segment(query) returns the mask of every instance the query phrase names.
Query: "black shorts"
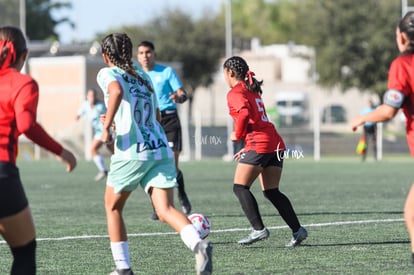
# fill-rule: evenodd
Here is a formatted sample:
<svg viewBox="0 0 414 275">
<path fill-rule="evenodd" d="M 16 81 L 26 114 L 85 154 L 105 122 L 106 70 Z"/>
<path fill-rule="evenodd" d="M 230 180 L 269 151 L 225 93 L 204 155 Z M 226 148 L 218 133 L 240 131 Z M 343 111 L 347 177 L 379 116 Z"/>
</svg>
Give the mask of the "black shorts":
<svg viewBox="0 0 414 275">
<path fill-rule="evenodd" d="M 165 132 L 170 146 L 173 151 L 176 151 L 181 152 L 182 148 L 182 134 L 180 120 L 178 114 L 176 110 L 171 110 L 167 111 L 162 111 L 161 114 L 161 124 Z"/>
<path fill-rule="evenodd" d="M 365 126 L 365 124 L 363 128 L 364 130 L 364 134 L 366 138 L 370 137 L 374 140 L 376 140 L 376 135 L 377 129 L 376 125 L 369 126 Z"/>
<path fill-rule="evenodd" d="M 264 168 L 267 167 L 272 166 L 276 166 L 282 168 L 283 168 L 283 160 L 284 152 L 282 151 L 278 151 L 276 152 L 259 154 L 255 151 L 254 152 L 253 150 L 242 153 L 239 163 L 250 164 L 248 165 L 260 166 Z"/>
<path fill-rule="evenodd" d="M 0 162 L 0 218 L 7 217 L 18 213 L 24 209 L 28 206 L 28 201 L 26 196 L 20 179 L 19 172 L 18 168 L 14 165 L 10 163 L 6 162 Z"/>
</svg>

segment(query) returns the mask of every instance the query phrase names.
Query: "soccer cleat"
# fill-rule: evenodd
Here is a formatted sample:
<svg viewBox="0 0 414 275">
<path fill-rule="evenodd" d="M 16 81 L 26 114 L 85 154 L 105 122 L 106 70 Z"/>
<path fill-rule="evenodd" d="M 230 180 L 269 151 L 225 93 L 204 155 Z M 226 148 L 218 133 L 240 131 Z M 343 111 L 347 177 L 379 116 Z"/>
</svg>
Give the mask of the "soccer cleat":
<svg viewBox="0 0 414 275">
<path fill-rule="evenodd" d="M 158 216 L 154 211 L 150 217 L 150 220 L 157 221 L 155 220 L 159 220 L 159 217 Z"/>
<path fill-rule="evenodd" d="M 133 271 L 130 269 L 117 269 L 115 270 L 108 275 L 134 275 Z"/>
<path fill-rule="evenodd" d="M 300 227 L 298 231 L 294 233 L 293 234 L 291 239 L 290 242 L 285 245 L 287 247 L 294 247 L 300 245 L 302 241 L 306 239 L 308 235 L 307 231 L 304 227 Z"/>
<path fill-rule="evenodd" d="M 265 228 L 261 230 L 252 230 L 252 232 L 245 238 L 239 241 L 238 242 L 238 243 L 243 245 L 247 244 L 251 244 L 258 241 L 266 239 L 269 237 L 269 230 L 266 228 Z"/>
<path fill-rule="evenodd" d="M 192 210 L 191 204 L 185 192 L 183 192 L 178 194 L 180 205 L 181 203 L 183 213 L 186 215 L 189 215 L 191 212 L 191 208 Z"/>
<path fill-rule="evenodd" d="M 210 275 L 212 272 L 213 267 L 212 262 L 212 250 L 213 248 L 211 242 L 206 240 L 201 240 L 197 245 L 195 251 L 196 263 L 196 267 L 197 275 Z"/>
<path fill-rule="evenodd" d="M 100 171 L 94 178 L 95 181 L 99 181 L 105 178 L 106 177 L 108 172 L 106 171 Z"/>
</svg>

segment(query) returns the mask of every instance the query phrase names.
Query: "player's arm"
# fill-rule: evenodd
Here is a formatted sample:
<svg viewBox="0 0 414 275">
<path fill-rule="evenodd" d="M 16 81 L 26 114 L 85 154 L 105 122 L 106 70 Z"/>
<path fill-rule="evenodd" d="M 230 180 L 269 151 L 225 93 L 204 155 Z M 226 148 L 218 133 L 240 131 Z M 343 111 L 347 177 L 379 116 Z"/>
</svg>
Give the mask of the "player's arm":
<svg viewBox="0 0 414 275">
<path fill-rule="evenodd" d="M 108 84 L 108 92 L 109 96 L 107 106 L 107 111 L 105 116 L 103 131 L 102 135 L 101 140 L 106 143 L 111 142 L 111 136 L 110 131 L 111 127 L 113 124 L 114 118 L 117 111 L 122 100 L 122 98 L 123 94 L 122 89 L 118 81 L 113 81 Z"/>
<path fill-rule="evenodd" d="M 249 117 L 249 113 L 247 108 L 241 108 L 238 112 L 237 119 L 235 119 L 234 130 L 234 131 L 231 136 L 231 140 L 237 142 L 241 140 L 246 136 L 247 132 L 247 128 Z"/>
<path fill-rule="evenodd" d="M 161 122 L 161 113 L 159 108 L 156 108 L 156 118 L 158 122 Z"/>
<path fill-rule="evenodd" d="M 14 104 L 16 115 L 16 126 L 20 133 L 24 134 L 35 143 L 47 150 L 57 155 L 61 161 L 65 163 L 68 172 L 72 171 L 76 165 L 76 159 L 72 153 L 66 150 L 45 131 L 36 121 L 36 114 L 38 98 L 37 84 L 33 83 L 29 85 L 24 86 L 16 98 Z"/>
<path fill-rule="evenodd" d="M 396 90 L 388 90 L 384 96 L 384 103 L 379 106 L 373 111 L 357 117 L 352 121 L 351 126 L 354 132 L 357 128 L 357 127 L 362 125 L 366 122 L 374 122 L 374 123 L 387 121 L 393 118 L 397 113 L 399 109 L 402 105 L 404 100 L 404 94 Z"/>
<path fill-rule="evenodd" d="M 175 92 L 170 95 L 170 97 L 174 102 L 175 103 L 180 103 L 180 104 L 185 102 L 188 98 L 187 93 L 183 88 L 180 88 L 175 91 Z"/>
</svg>

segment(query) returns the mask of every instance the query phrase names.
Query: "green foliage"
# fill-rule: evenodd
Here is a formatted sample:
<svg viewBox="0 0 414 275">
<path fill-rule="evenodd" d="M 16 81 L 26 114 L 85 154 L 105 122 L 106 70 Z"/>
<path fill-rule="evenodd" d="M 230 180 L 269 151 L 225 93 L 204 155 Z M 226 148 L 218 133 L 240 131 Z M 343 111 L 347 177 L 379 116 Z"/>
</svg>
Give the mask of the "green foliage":
<svg viewBox="0 0 414 275">
<path fill-rule="evenodd" d="M 27 36 L 32 40 L 46 40 L 48 39 L 59 40 L 58 34 L 54 30 L 55 27 L 60 24 L 67 23 L 73 27 L 74 25 L 67 17 L 63 17 L 58 19 L 53 18 L 51 14 L 52 10 L 58 10 L 66 8 L 71 8 L 71 4 L 68 2 L 53 2 L 53 4 L 51 0 L 27 0 L 26 5 L 26 28 Z"/>
<path fill-rule="evenodd" d="M 376 93 L 383 93 L 386 88 L 388 67 L 390 63 L 398 54 L 395 44 L 395 27 L 401 15 L 400 1 L 376 0 L 361 1 L 357 0 L 338 0 L 334 1 L 326 0 L 309 0 L 297 2 L 298 17 L 296 31 L 297 42 L 315 47 L 317 54 L 317 68 L 320 84 L 328 86 L 334 86 L 339 84 L 344 91 L 354 87 Z"/>
<path fill-rule="evenodd" d="M 59 40 L 58 34 L 54 30 L 55 27 L 60 24 L 67 23 L 73 26 L 73 23 L 66 17 L 56 19 L 52 17 L 51 12 L 54 10 L 68 9 L 72 7 L 69 2 L 53 2 L 50 0 L 26 0 L 26 33 L 28 38 L 32 40 L 46 40 L 48 39 Z M 19 2 L 21 1 L 0 0 L 0 11 L 1 25 L 9 25 L 18 26 L 20 25 L 19 18 Z"/>
<path fill-rule="evenodd" d="M 280 43 L 278 44 L 286 43 L 290 40 L 295 27 L 296 14 L 295 7 L 290 0 L 273 1 L 257 0 L 253 1 L 249 0 L 231 0 L 232 23 L 233 45 L 236 50 L 241 50 L 249 48 L 251 38 L 259 38 L 263 44 L 267 45 Z M 222 23 L 225 19 L 225 7 L 223 6 L 218 17 Z"/>
<path fill-rule="evenodd" d="M 191 16 L 179 10 L 166 10 L 161 16 L 157 17 L 141 26 L 126 26 L 119 30 L 128 33 L 136 46 L 141 40 L 150 40 L 155 44 L 157 55 L 157 60 L 167 62 L 181 62 L 182 66 L 182 81 L 189 93 L 199 86 L 209 86 L 213 81 L 212 77 L 218 68 L 218 62 L 224 54 L 224 29 L 215 18 L 206 15 L 202 18 L 196 21 L 191 18 Z"/>
</svg>

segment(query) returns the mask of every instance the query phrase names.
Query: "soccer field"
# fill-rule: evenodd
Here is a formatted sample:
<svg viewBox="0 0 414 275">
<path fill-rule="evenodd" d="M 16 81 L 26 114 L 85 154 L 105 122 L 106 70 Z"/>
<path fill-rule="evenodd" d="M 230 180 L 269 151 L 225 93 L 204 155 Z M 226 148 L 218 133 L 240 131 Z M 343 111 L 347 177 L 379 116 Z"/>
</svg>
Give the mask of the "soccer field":
<svg viewBox="0 0 414 275">
<path fill-rule="evenodd" d="M 409 188 L 414 179 L 414 161 L 409 158 L 386 158 L 380 162 L 362 162 L 356 157 L 344 159 L 328 159 L 317 162 L 306 159 L 285 159 L 281 188 L 291 200 L 301 222 L 308 229 L 309 235 L 301 247 L 285 248 L 284 244 L 290 239 L 291 233 L 271 204 L 264 198 L 257 181 L 252 189 L 258 201 L 265 224 L 271 230 L 269 239 L 247 246 L 239 246 L 236 242 L 250 232 L 249 224 L 232 192 L 233 174 L 236 163 L 211 160 L 184 162 L 181 165 L 185 178 L 187 192 L 193 206 L 193 212 L 199 212 L 209 216 L 213 229 L 208 238 L 213 242 L 214 274 L 401 274 L 413 274 L 409 240 L 402 217 L 403 206 Z M 38 242 L 37 257 L 38 274 L 108 274 L 114 267 L 107 234 L 103 202 L 104 182 L 97 183 L 92 180 L 97 170 L 92 163 L 81 161 L 73 174 L 65 174 L 63 165 L 53 160 L 43 160 L 38 162 L 18 161 L 22 178 L 29 199 L 36 225 Z M 193 253 L 185 247 L 178 235 L 172 231 L 168 225 L 148 219 L 153 210 L 148 199 L 140 188 L 128 200 L 124 214 L 128 231 L 132 265 L 135 274 L 195 274 L 195 261 Z M 8 274 L 11 263 L 11 256 L 7 245 L 0 241 L 0 274 Z"/>
</svg>

